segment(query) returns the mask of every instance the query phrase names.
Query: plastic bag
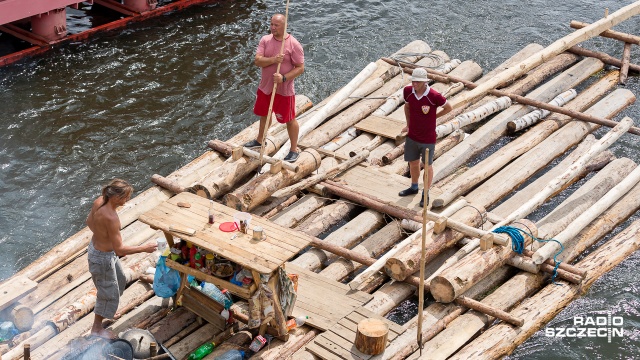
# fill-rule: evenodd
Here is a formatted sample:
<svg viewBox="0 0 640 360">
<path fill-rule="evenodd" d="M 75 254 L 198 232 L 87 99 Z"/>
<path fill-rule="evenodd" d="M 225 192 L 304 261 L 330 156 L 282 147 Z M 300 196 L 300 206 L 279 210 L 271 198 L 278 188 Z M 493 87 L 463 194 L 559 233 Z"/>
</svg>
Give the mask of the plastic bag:
<svg viewBox="0 0 640 360">
<path fill-rule="evenodd" d="M 163 298 L 168 298 L 175 295 L 180 285 L 181 279 L 179 272 L 166 266 L 166 256 L 161 256 L 158 261 L 154 277 L 153 288 L 156 295 Z"/>
</svg>

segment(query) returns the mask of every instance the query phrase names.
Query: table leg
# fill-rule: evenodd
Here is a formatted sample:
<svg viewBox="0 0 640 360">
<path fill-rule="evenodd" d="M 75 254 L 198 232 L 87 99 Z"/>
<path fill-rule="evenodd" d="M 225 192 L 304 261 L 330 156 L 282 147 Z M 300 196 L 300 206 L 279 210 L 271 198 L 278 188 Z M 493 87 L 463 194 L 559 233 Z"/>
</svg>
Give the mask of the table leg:
<svg viewBox="0 0 640 360">
<path fill-rule="evenodd" d="M 187 283 L 188 275 L 185 273 L 180 273 L 181 279 L 180 285 L 178 290 L 175 296 L 175 300 L 174 303 L 176 304 L 181 301 L 181 296 L 183 291 L 186 286 L 188 286 L 188 281 Z"/>
<path fill-rule="evenodd" d="M 167 232 L 163 231 L 165 237 L 170 248 L 174 247 L 174 240 L 173 235 Z"/>
<path fill-rule="evenodd" d="M 285 336 L 288 332 L 286 326 L 286 318 L 283 313 L 280 303 L 279 295 L 277 291 L 277 274 L 273 273 L 267 285 L 273 293 L 273 297 L 274 319 L 276 323 L 276 329 L 279 336 Z"/>
</svg>

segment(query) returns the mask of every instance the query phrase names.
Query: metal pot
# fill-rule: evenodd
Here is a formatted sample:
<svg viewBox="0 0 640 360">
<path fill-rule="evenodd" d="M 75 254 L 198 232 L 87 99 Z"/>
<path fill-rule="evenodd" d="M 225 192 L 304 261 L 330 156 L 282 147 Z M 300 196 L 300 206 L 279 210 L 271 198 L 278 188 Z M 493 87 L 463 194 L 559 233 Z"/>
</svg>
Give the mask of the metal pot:
<svg viewBox="0 0 640 360">
<path fill-rule="evenodd" d="M 155 338 L 149 331 L 141 329 L 137 329 L 133 328 L 120 333 L 118 338 L 128 341 L 132 347 L 133 351 L 133 355 L 135 358 L 142 359 L 150 357 L 150 346 L 151 342 L 156 342 Z"/>
<path fill-rule="evenodd" d="M 119 358 L 127 360 L 134 360 L 134 351 L 132 346 L 127 340 L 121 339 L 114 340 L 103 348 L 103 353 L 106 358 L 110 358 L 109 355 L 113 355 Z"/>
</svg>

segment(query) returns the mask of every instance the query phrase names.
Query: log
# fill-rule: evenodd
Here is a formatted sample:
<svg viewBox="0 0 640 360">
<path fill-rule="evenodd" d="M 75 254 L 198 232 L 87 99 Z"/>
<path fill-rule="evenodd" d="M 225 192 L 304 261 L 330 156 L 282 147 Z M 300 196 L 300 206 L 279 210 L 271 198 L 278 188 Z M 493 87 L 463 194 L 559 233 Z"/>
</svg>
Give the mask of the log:
<svg viewBox="0 0 640 360">
<path fill-rule="evenodd" d="M 459 166 L 463 164 L 474 155 L 478 154 L 506 132 L 507 123 L 529 112 L 529 108 L 524 105 L 514 105 L 498 114 L 468 137 L 464 141 L 442 156 L 434 161 L 434 183 L 453 172 Z M 543 102 L 548 101 L 562 92 L 576 86 L 594 72 L 598 71 L 604 66 L 599 60 L 591 59 L 585 59 L 538 88 L 527 95 L 527 98 Z M 501 92 L 498 95 L 509 95 Z"/>
<path fill-rule="evenodd" d="M 630 43 L 640 45 L 640 36 L 632 35 L 633 34 L 624 33 L 612 30 L 605 30 L 599 34 L 599 36 L 607 38 L 615 39 L 626 43 Z M 570 23 L 570 27 L 576 29 L 581 29 L 591 25 L 588 23 L 581 22 L 573 20 Z"/>
<path fill-rule="evenodd" d="M 588 271 L 588 275 L 581 286 L 566 284 L 564 286 L 548 285 L 538 293 L 511 311 L 512 315 L 521 316 L 525 321 L 523 327 L 516 330 L 507 325 L 499 324 L 485 332 L 458 352 L 451 359 L 467 359 L 471 357 L 478 359 L 491 359 L 501 357 L 510 353 L 520 344 L 550 320 L 571 301 L 581 295 L 583 288 L 589 288 L 598 278 L 621 262 L 640 247 L 640 221 L 635 221 L 622 232 L 579 262 L 579 266 Z"/>
<path fill-rule="evenodd" d="M 225 201 L 226 205 L 232 208 L 243 211 L 249 211 L 256 207 L 260 204 L 276 191 L 302 179 L 319 167 L 321 159 L 320 155 L 313 149 L 308 149 L 301 153 L 295 164 L 300 168 L 297 172 L 285 169 L 275 174 L 265 173 L 253 179 L 226 196 Z"/>
<path fill-rule="evenodd" d="M 632 119 L 626 117 L 620 121 L 619 125 L 610 131 L 599 140 L 596 144 L 577 160 L 575 164 L 561 175 L 557 177 L 548 185 L 532 198 L 520 206 L 517 210 L 505 217 L 505 220 L 495 226 L 497 227 L 505 225 L 519 218 L 523 218 L 544 202 L 546 198 L 562 187 L 573 177 L 582 170 L 586 163 L 598 153 L 604 150 L 612 144 L 630 128 L 633 123 Z"/>
<path fill-rule="evenodd" d="M 147 329 L 154 335 L 154 337 L 159 343 L 163 344 L 168 340 L 174 336 L 179 332 L 186 328 L 195 322 L 197 317 L 194 313 L 182 307 L 175 310 Z"/>
<path fill-rule="evenodd" d="M 388 140 L 383 143 L 379 146 L 372 150 L 367 160 L 370 165 L 377 166 L 382 166 L 383 162 L 382 157 L 395 148 L 396 146 L 394 141 Z"/>
<path fill-rule="evenodd" d="M 388 336 L 389 328 L 385 322 L 381 320 L 373 318 L 362 319 L 358 324 L 354 344 L 356 348 L 361 352 L 368 355 L 377 355 L 385 351 Z"/>
<path fill-rule="evenodd" d="M 354 139 L 358 136 L 357 131 L 355 127 L 350 127 L 327 143 L 322 146 L 321 148 L 328 151 L 335 151 Z"/>
<path fill-rule="evenodd" d="M 325 243 L 335 245 L 346 248 L 350 248 L 370 233 L 376 230 L 382 226 L 384 222 L 382 214 L 372 210 L 366 210 L 345 225 L 333 232 L 322 241 Z M 335 259 L 335 255 L 319 249 L 310 249 L 292 261 L 290 261 L 296 265 L 312 271 L 318 269 L 326 262 Z"/>
<path fill-rule="evenodd" d="M 386 139 L 378 135 L 374 137 L 371 141 L 364 145 L 363 147 L 354 149 L 350 151 L 349 152 L 349 157 L 353 158 L 354 157 L 359 154 L 365 151 L 369 152 L 384 143 Z"/>
<path fill-rule="evenodd" d="M 396 221 L 393 221 L 366 239 L 351 250 L 351 252 L 369 257 L 375 259 L 378 255 L 383 253 L 402 238 L 402 232 Z M 359 269 L 364 265 L 368 266 L 375 262 L 369 263 L 357 261 L 354 258 L 342 257 L 333 262 L 319 273 L 321 275 L 333 280 L 340 281 L 353 272 Z"/>
<path fill-rule="evenodd" d="M 524 324 L 524 320 L 520 318 L 514 316 L 510 314 L 499 309 L 494 308 L 480 302 L 474 300 L 465 296 L 459 296 L 456 300 L 457 304 L 494 317 L 513 325 L 519 327 Z"/>
<path fill-rule="evenodd" d="M 334 176 L 356 165 L 366 159 L 370 154 L 369 150 L 365 149 L 356 156 L 330 169 L 323 173 L 312 176 L 300 181 L 295 184 L 279 190 L 272 195 L 278 197 L 289 196 L 298 192 L 308 187 L 316 184 L 332 176 Z"/>
<path fill-rule="evenodd" d="M 510 246 L 495 246 L 486 251 L 481 251 L 477 250 L 443 271 L 432 279 L 430 283 L 430 291 L 436 301 L 448 303 L 453 301 L 477 282 L 492 272 L 506 263 L 507 259 L 515 254 L 512 250 Z M 520 220 L 512 225 L 513 226 L 526 231 L 532 231 L 533 236 L 537 236 L 537 229 L 534 223 L 527 220 Z M 529 236 L 524 234 L 525 242 L 525 246 L 534 240 Z"/>
<path fill-rule="evenodd" d="M 454 109 L 460 107 L 467 102 L 478 98 L 486 94 L 489 90 L 497 88 L 510 79 L 518 77 L 550 58 L 561 53 L 570 47 L 593 37 L 629 18 L 640 13 L 640 3 L 636 2 L 622 8 L 605 18 L 601 19 L 586 27 L 555 41 L 548 47 L 513 67 L 508 69 L 482 84 L 454 102 L 451 104 Z"/>
<path fill-rule="evenodd" d="M 627 42 L 624 45 L 622 59 L 622 65 L 620 69 L 620 76 L 619 83 L 625 85 L 627 80 L 630 61 L 631 51 L 631 44 Z"/>
<path fill-rule="evenodd" d="M 185 188 L 183 187 L 175 181 L 162 176 L 157 174 L 153 174 L 151 178 L 151 182 L 173 193 L 177 194 L 185 191 Z"/>
<path fill-rule="evenodd" d="M 554 237 L 560 244 L 553 242 L 547 243 L 536 251 L 532 258 L 536 264 L 541 264 L 551 257 L 561 249 L 561 245 L 568 243 L 572 239 L 587 225 L 597 218 L 602 213 L 617 201 L 640 181 L 640 167 L 636 167 L 634 171 L 624 178 L 624 180 L 611 189 L 592 206 L 588 210 L 584 212 L 560 233 Z"/>
<path fill-rule="evenodd" d="M 263 164 L 266 163 L 273 165 L 282 161 L 281 160 L 268 156 L 263 155 L 261 159 L 260 156 L 260 152 L 243 147 L 240 147 L 240 150 L 243 156 L 261 160 Z M 224 154 L 228 157 L 232 155 L 232 152 L 237 148 L 233 148 L 230 144 L 227 144 L 219 140 L 211 140 L 208 144 L 209 147 Z M 298 171 L 298 167 L 294 164 L 286 162 L 282 162 L 282 166 L 286 169 L 294 172 Z"/>
<path fill-rule="evenodd" d="M 355 205 L 341 201 L 337 201 L 332 204 L 322 207 L 311 214 L 304 220 L 300 224 L 295 227 L 295 229 L 311 236 L 317 236 L 324 232 L 339 222 L 355 209 Z"/>
<path fill-rule="evenodd" d="M 363 132 L 353 140 L 349 142 L 335 152 L 333 157 L 346 160 L 350 158 L 349 153 L 353 150 L 364 147 L 368 143 L 372 141 L 375 137 L 372 133 Z"/>
<path fill-rule="evenodd" d="M 472 111 L 459 115 L 451 121 L 447 122 L 436 127 L 436 134 L 437 138 L 441 138 L 449 134 L 470 124 L 476 123 L 497 112 L 504 110 L 512 105 L 511 98 L 503 96 L 480 107 Z"/>
<path fill-rule="evenodd" d="M 219 333 L 222 333 L 213 325 L 208 323 L 203 326 L 178 342 L 167 348 L 174 358 L 180 359 L 185 358 L 194 350 L 199 346 Z"/>
<path fill-rule="evenodd" d="M 606 53 L 589 50 L 578 46 L 573 46 L 567 50 L 567 51 L 580 56 L 597 58 L 606 64 L 622 68 L 622 61 L 607 54 Z M 640 72 L 640 65 L 629 63 L 629 69 L 637 73 Z"/>
<path fill-rule="evenodd" d="M 274 223 L 284 227 L 291 228 L 297 225 L 300 221 L 319 208 L 325 205 L 329 202 L 329 199 L 319 197 L 314 194 L 309 194 L 304 196 L 294 204 L 290 206 L 285 210 L 271 218 Z"/>
<path fill-rule="evenodd" d="M 318 112 L 300 126 L 299 133 L 299 139 L 302 139 L 324 121 L 328 116 L 330 111 L 351 95 L 369 76 L 373 74 L 377 67 L 376 63 L 371 63 L 344 87 Z M 280 159 L 284 158 L 289 151 L 291 146 L 290 141 L 287 141 L 278 151 L 273 158 Z"/>
<path fill-rule="evenodd" d="M 512 121 L 507 124 L 507 127 L 510 132 L 515 132 L 531 126 L 550 114 L 550 111 L 545 109 L 537 109 L 516 120 Z M 569 89 L 568 91 L 564 92 L 557 96 L 549 102 L 550 105 L 557 106 L 563 106 L 568 102 L 572 100 L 577 96 L 577 92 L 573 89 Z"/>
<path fill-rule="evenodd" d="M 297 201 L 299 199 L 297 195 L 293 195 L 289 197 L 276 198 L 272 196 L 267 199 L 261 206 L 256 207 L 253 211 L 254 213 L 267 219 L 269 219 L 280 213 L 281 211 Z"/>
<path fill-rule="evenodd" d="M 471 192 L 465 195 L 468 202 L 488 206 L 493 204 L 546 165 L 556 157 L 562 154 L 576 144 L 598 126 L 581 122 L 571 122 L 549 136 L 510 164 L 506 166 L 495 175 Z M 605 116 L 613 116 L 628 104 L 635 100 L 635 96 L 629 92 L 622 89 L 613 92 L 592 108 Z M 519 200 L 507 201 L 512 204 L 523 203 L 539 192 L 539 189 L 522 196 L 517 195 Z M 492 211 L 504 218 L 519 205 L 511 207 L 509 211 L 499 211 L 495 210 L 505 208 L 502 204 Z"/>
</svg>

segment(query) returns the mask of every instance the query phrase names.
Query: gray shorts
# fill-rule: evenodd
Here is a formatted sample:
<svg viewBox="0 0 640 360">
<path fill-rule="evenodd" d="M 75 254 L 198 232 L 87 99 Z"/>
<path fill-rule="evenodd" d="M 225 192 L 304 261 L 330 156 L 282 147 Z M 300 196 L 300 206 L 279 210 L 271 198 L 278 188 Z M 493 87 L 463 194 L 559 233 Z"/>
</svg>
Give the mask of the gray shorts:
<svg viewBox="0 0 640 360">
<path fill-rule="evenodd" d="M 118 308 L 120 296 L 124 292 L 126 285 L 126 279 L 120 262 L 115 252 L 105 252 L 95 249 L 91 241 L 88 247 L 88 256 L 89 270 L 92 276 L 92 279 L 97 290 L 97 296 L 94 313 L 108 319 L 112 319 Z"/>
<path fill-rule="evenodd" d="M 435 144 L 426 144 L 417 142 L 407 137 L 405 141 L 404 152 L 404 160 L 409 162 L 417 160 L 421 158 L 423 163 L 425 163 L 425 149 L 429 148 L 429 158 L 428 165 L 432 165 L 435 148 Z"/>
</svg>

